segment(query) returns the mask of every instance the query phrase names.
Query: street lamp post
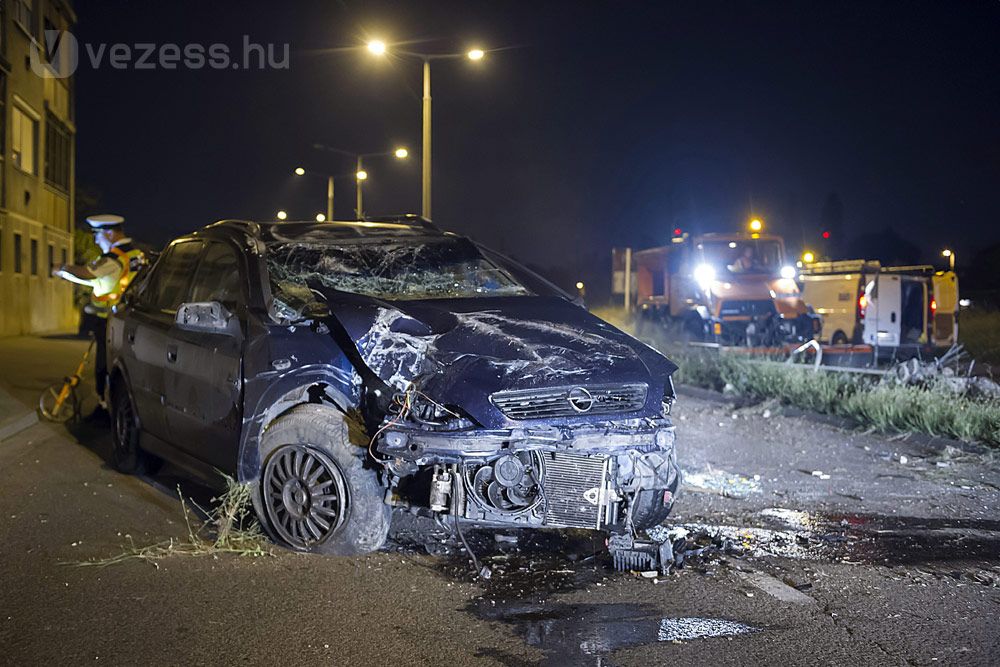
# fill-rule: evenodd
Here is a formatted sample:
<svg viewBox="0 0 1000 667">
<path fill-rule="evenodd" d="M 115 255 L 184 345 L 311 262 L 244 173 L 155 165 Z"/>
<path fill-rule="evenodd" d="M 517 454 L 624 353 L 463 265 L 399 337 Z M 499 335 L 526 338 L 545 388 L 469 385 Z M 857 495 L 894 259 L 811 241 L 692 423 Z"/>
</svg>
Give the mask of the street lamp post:
<svg viewBox="0 0 1000 667">
<path fill-rule="evenodd" d="M 484 57 L 486 52 L 482 49 L 475 48 L 463 53 L 429 54 L 400 50 L 392 50 L 395 54 L 420 59 L 423 64 L 422 131 L 422 217 L 430 221 L 432 214 L 432 195 L 431 191 L 432 171 L 432 156 L 431 143 L 432 131 L 431 64 L 432 60 L 467 58 L 474 61 L 479 61 Z M 376 56 L 385 56 L 389 49 L 385 42 L 378 40 L 372 40 L 367 46 L 369 51 Z"/>
<path fill-rule="evenodd" d="M 355 158 L 356 168 L 354 174 L 356 185 L 356 216 L 360 221 L 364 216 L 362 182 L 367 179 L 368 175 L 363 166 L 363 159 L 367 157 L 377 157 L 393 155 L 396 159 L 404 159 L 408 157 L 409 153 L 405 147 L 399 147 L 391 151 L 362 153 L 356 153 L 320 144 L 313 144 L 314 148 Z M 327 220 L 334 220 L 333 206 L 334 190 L 334 176 L 327 176 Z M 303 168 L 299 167 L 294 170 L 297 175 L 303 175 L 308 172 Z"/>
<path fill-rule="evenodd" d="M 949 262 L 949 267 L 950 271 L 955 271 L 956 254 L 953 250 L 949 249 L 945 249 L 941 252 L 944 257 L 948 258 Z"/>
</svg>

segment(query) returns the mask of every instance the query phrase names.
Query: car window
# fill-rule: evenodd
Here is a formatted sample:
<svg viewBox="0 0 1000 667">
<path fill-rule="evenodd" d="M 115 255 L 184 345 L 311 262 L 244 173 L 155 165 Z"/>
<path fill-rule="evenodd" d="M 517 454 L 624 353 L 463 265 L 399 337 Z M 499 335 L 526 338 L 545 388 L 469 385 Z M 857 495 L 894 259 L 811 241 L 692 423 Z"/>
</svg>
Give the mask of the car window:
<svg viewBox="0 0 1000 667">
<path fill-rule="evenodd" d="M 394 238 L 374 241 L 360 240 L 331 243 L 300 242 L 272 244 L 268 249 L 267 259 L 272 290 L 275 299 L 294 309 L 294 304 L 308 298 L 311 280 L 337 290 L 389 300 L 415 300 L 445 298 L 469 298 L 528 295 L 530 291 L 503 269 L 486 259 L 472 243 L 463 239 L 443 238 L 421 239 Z"/>
<path fill-rule="evenodd" d="M 147 287 L 144 291 L 144 300 L 150 308 L 163 311 L 176 312 L 178 306 L 186 300 L 192 275 L 200 252 L 204 244 L 199 241 L 188 241 L 173 245 L 158 263 Z"/>
<path fill-rule="evenodd" d="M 244 302 L 239 260 L 236 251 L 224 243 L 209 243 L 202 257 L 193 281 L 189 301 L 196 302 L 216 301 L 228 306 L 240 305 Z"/>
</svg>

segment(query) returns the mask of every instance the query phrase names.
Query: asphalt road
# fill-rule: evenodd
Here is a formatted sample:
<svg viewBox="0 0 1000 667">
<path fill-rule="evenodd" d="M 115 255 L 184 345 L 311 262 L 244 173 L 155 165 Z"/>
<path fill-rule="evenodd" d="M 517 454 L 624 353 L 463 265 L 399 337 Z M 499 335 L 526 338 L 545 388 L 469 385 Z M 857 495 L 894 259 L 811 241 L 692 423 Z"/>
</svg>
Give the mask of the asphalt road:
<svg viewBox="0 0 1000 667">
<path fill-rule="evenodd" d="M 679 453 L 688 480 L 668 525 L 685 527 L 696 547 L 729 539 L 730 554 L 710 548 L 668 577 L 649 579 L 608 570 L 597 542 L 582 534 L 544 532 L 500 538 L 484 533 L 472 535 L 473 547 L 495 572 L 490 580 L 474 579 L 461 551 L 431 542 L 433 557 L 412 540 L 413 523 L 400 521 L 390 550 L 357 559 L 303 556 L 278 550 L 272 557 L 169 557 L 153 564 L 136 560 L 101 568 L 78 564 L 121 554 L 128 539 L 141 546 L 187 533 L 175 489 L 179 479 L 168 468 L 153 480 L 121 476 L 105 464 L 109 435 L 98 426 L 65 428 L 41 423 L 0 445 L 0 664 L 210 664 L 288 661 L 304 664 L 723 664 L 869 664 L 873 665 L 996 664 L 1000 649 L 1000 465 L 995 458 L 842 430 L 765 406 L 740 410 L 715 402 L 683 396 L 676 409 Z M 0 339 L 0 381 L 16 398 L 33 403 L 40 389 L 70 370 L 85 346 L 77 340 Z M 210 493 L 186 483 L 183 492 L 204 502 Z"/>
</svg>

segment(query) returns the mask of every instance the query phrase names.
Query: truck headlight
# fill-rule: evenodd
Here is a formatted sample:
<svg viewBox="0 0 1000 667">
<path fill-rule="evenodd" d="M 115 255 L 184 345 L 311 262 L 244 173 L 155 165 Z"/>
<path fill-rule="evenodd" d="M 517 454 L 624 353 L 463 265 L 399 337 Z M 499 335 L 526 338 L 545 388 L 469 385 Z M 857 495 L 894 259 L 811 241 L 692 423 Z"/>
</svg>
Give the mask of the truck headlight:
<svg viewBox="0 0 1000 667">
<path fill-rule="evenodd" d="M 715 280 L 716 274 L 714 267 L 707 264 L 701 264 L 696 267 L 693 273 L 693 277 L 695 281 L 702 290 L 707 290 Z"/>
<path fill-rule="evenodd" d="M 790 280 L 796 278 L 796 271 L 794 267 L 785 265 L 781 268 L 780 273 L 782 278 Z"/>
</svg>

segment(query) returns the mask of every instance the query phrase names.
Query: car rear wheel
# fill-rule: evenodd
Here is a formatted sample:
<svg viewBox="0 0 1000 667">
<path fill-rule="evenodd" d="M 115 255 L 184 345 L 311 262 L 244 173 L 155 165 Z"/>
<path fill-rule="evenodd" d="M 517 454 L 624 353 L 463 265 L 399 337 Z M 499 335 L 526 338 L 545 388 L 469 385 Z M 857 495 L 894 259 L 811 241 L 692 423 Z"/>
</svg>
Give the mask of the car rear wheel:
<svg viewBox="0 0 1000 667">
<path fill-rule="evenodd" d="M 352 443 L 349 426 L 342 413 L 323 406 L 310 405 L 299 407 L 279 419 L 265 431 L 262 441 L 262 470 L 255 503 L 262 522 L 275 540 L 295 550 L 341 555 L 356 555 L 373 551 L 381 547 L 388 533 L 391 511 L 384 501 L 384 491 L 375 470 L 365 466 L 366 442 Z"/>
<path fill-rule="evenodd" d="M 113 387 L 111 396 L 112 440 L 111 462 L 114 468 L 123 473 L 139 475 L 153 473 L 162 465 L 162 460 L 139 448 L 140 424 L 129 393 L 122 381 L 117 381 Z"/>
</svg>

